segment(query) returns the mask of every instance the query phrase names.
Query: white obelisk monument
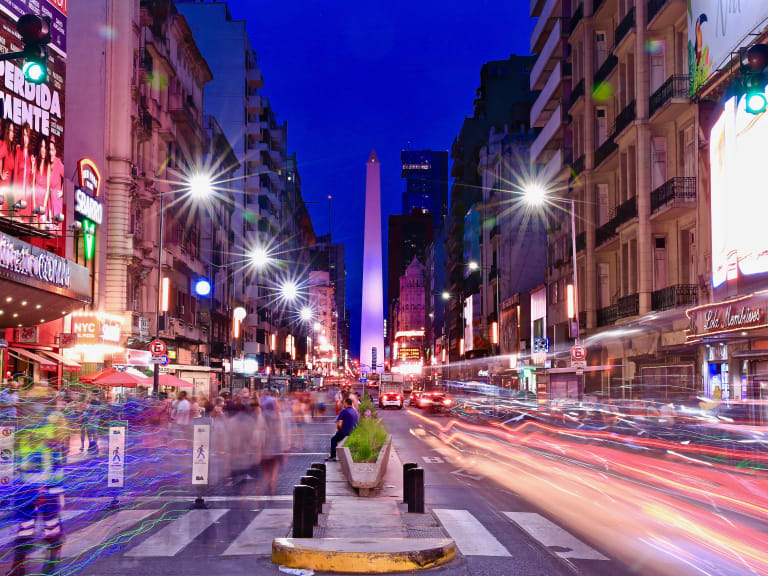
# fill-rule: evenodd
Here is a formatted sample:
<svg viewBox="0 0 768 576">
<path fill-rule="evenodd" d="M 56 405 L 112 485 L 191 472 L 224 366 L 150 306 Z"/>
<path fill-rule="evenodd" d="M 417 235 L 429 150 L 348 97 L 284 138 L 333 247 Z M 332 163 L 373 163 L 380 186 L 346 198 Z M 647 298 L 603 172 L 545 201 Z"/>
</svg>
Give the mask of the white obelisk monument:
<svg viewBox="0 0 768 576">
<path fill-rule="evenodd" d="M 383 372 L 384 357 L 384 333 L 382 244 L 381 219 L 380 168 L 376 152 L 372 151 L 367 163 L 364 235 L 361 325 L 361 339 L 360 358 L 361 370 L 369 369 L 373 372 Z"/>
</svg>

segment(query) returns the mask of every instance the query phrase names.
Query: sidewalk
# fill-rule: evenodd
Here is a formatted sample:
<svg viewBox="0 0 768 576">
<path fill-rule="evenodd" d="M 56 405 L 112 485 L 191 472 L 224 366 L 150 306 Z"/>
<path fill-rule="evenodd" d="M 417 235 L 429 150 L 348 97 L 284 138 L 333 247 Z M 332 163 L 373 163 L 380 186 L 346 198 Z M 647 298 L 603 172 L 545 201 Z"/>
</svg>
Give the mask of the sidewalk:
<svg viewBox="0 0 768 576">
<path fill-rule="evenodd" d="M 406 505 L 402 503 L 402 464 L 393 445 L 382 484 L 372 497 L 359 497 L 344 475 L 339 462 L 327 462 L 326 503 L 323 508 L 323 517 L 313 539 L 276 539 L 273 545 L 273 561 L 295 568 L 309 568 L 315 570 L 354 573 L 379 573 L 405 571 L 429 568 L 451 561 L 455 554 L 455 544 L 444 533 L 429 509 L 423 514 L 408 514 Z"/>
</svg>

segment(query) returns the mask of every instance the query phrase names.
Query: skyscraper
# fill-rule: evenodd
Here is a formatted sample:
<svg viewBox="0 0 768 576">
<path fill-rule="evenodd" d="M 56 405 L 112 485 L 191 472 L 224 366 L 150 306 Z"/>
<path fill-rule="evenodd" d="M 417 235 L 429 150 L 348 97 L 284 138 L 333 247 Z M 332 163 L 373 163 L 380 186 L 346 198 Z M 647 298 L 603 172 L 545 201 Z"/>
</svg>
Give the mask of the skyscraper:
<svg viewBox="0 0 768 576">
<path fill-rule="evenodd" d="M 402 178 L 406 179 L 406 188 L 403 193 L 402 204 L 402 213 L 406 215 L 410 214 L 415 210 L 420 212 L 429 211 L 433 216 L 434 228 L 438 229 L 447 215 L 448 201 L 448 151 L 421 150 L 401 150 Z"/>
<path fill-rule="evenodd" d="M 383 285 L 381 223 L 380 174 L 379 161 L 374 150 L 367 161 L 365 216 L 361 323 L 360 360 L 361 367 L 369 366 L 372 371 L 378 371 L 379 366 L 383 367 L 384 357 L 384 334 Z"/>
</svg>

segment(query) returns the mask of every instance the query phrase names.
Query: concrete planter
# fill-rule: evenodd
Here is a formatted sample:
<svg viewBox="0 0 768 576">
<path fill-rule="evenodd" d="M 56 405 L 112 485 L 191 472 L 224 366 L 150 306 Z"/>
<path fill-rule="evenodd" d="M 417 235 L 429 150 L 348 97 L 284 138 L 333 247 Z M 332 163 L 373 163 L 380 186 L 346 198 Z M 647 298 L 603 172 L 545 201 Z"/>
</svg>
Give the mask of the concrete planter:
<svg viewBox="0 0 768 576">
<path fill-rule="evenodd" d="M 388 435 L 382 447 L 375 463 L 355 463 L 352 458 L 350 450 L 341 443 L 337 451 L 342 470 L 350 485 L 357 490 L 359 495 L 364 497 L 371 496 L 374 489 L 378 488 L 381 484 L 386 470 L 391 448 L 391 436 Z"/>
</svg>

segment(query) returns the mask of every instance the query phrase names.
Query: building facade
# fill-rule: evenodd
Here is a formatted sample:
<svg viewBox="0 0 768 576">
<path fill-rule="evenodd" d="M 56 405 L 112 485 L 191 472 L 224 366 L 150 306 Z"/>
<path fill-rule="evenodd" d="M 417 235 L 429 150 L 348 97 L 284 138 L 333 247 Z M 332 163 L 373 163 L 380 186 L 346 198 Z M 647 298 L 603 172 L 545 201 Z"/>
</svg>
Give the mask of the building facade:
<svg viewBox="0 0 768 576">
<path fill-rule="evenodd" d="M 415 211 L 420 212 L 429 212 L 433 217 L 433 226 L 436 230 L 444 221 L 447 215 L 448 203 L 448 151 L 420 150 L 401 150 L 402 176 L 405 180 L 406 188 L 403 193 L 402 206 L 402 214 L 407 215 Z"/>
</svg>

